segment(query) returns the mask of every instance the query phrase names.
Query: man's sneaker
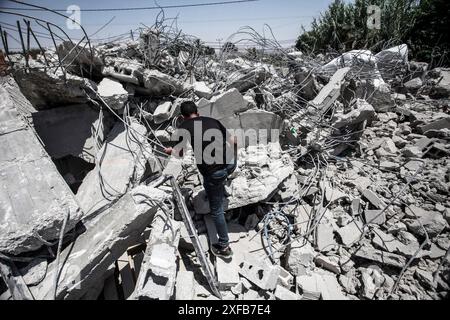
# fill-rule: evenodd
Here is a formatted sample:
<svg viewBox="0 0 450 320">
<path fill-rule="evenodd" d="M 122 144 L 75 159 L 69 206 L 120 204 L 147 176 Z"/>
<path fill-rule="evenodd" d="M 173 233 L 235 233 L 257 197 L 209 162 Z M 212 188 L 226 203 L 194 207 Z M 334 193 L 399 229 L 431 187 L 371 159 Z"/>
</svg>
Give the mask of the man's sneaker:
<svg viewBox="0 0 450 320">
<path fill-rule="evenodd" d="M 215 256 L 220 257 L 227 259 L 230 259 L 233 255 L 233 253 L 230 247 L 228 245 L 226 248 L 222 248 L 219 244 L 213 244 L 212 247 L 212 252 Z"/>
</svg>

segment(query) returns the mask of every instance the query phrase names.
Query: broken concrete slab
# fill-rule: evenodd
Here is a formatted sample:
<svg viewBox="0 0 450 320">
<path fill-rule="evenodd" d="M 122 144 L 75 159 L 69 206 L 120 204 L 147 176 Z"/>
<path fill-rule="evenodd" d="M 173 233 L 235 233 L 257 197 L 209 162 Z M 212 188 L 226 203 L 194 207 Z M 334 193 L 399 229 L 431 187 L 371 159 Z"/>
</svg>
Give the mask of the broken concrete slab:
<svg viewBox="0 0 450 320">
<path fill-rule="evenodd" d="M 255 285 L 264 290 L 274 290 L 277 284 L 280 271 L 276 266 L 272 265 L 266 261 L 258 261 L 247 255 L 249 258 L 239 264 L 241 268 L 239 272 L 241 275 L 250 281 Z"/>
<path fill-rule="evenodd" d="M 364 100 L 357 99 L 355 103 L 354 109 L 347 113 L 339 116 L 339 117 L 333 125 L 334 128 L 339 129 L 345 127 L 350 126 L 361 123 L 367 120 L 367 125 L 370 125 L 375 115 L 375 110 L 372 105 L 371 105 Z"/>
<path fill-rule="evenodd" d="M 373 243 L 375 245 L 382 250 L 387 251 L 393 253 L 399 251 L 403 248 L 404 244 L 402 243 L 392 235 L 385 232 L 379 229 L 375 229 L 373 230 L 374 234 Z"/>
<path fill-rule="evenodd" d="M 353 295 L 357 294 L 360 284 L 358 278 L 355 276 L 354 271 L 351 273 L 343 274 L 339 275 L 338 280 L 344 291 L 348 293 Z"/>
<path fill-rule="evenodd" d="M 386 218 L 385 211 L 384 212 L 381 210 L 365 210 L 364 213 L 366 224 L 376 224 L 381 225 L 385 223 L 386 222 Z"/>
<path fill-rule="evenodd" d="M 325 273 L 320 276 L 318 283 L 319 283 L 319 287 L 321 291 L 321 296 L 323 300 L 347 300 L 347 298 L 343 292 L 341 287 L 339 284 L 335 275 L 330 273 Z"/>
<path fill-rule="evenodd" d="M 103 63 L 96 50 L 89 50 L 89 49 L 76 44 L 70 41 L 65 41 L 58 45 L 56 49 L 56 53 L 66 62 L 70 62 L 70 66 L 67 67 L 67 69 L 70 73 L 75 74 L 79 76 L 88 75 L 92 76 L 92 78 L 98 78 L 102 76 L 101 69 L 102 71 Z"/>
<path fill-rule="evenodd" d="M 338 69 L 346 67 L 357 70 L 360 72 L 363 70 L 367 72 L 378 73 L 378 71 L 376 68 L 376 60 L 374 56 L 371 51 L 367 50 L 351 50 L 334 59 L 320 68 L 324 73 L 330 74 L 335 73 Z"/>
<path fill-rule="evenodd" d="M 125 90 L 120 82 L 114 79 L 110 78 L 105 78 L 98 84 L 98 93 L 102 99 L 106 102 L 108 106 L 115 110 L 119 110 L 123 108 L 128 99 L 128 92 Z"/>
<path fill-rule="evenodd" d="M 301 296 L 278 284 L 275 290 L 275 298 L 279 300 L 300 300 Z"/>
<path fill-rule="evenodd" d="M 195 82 L 194 85 L 194 92 L 197 96 L 201 98 L 210 99 L 212 95 L 212 91 L 203 80 L 199 82 Z"/>
<path fill-rule="evenodd" d="M 233 116 L 235 114 L 240 113 L 249 109 L 250 107 L 247 101 L 243 97 L 237 89 L 234 88 L 218 95 L 212 97 L 208 104 L 203 105 L 198 107 L 199 115 L 204 116 L 211 117 L 218 120 Z"/>
<path fill-rule="evenodd" d="M 418 219 L 407 219 L 404 221 L 407 226 L 409 231 L 417 236 L 421 237 L 425 237 L 425 229 L 429 236 L 430 237 L 434 237 L 442 232 L 448 226 L 447 222 L 441 214 L 436 212 L 427 212 L 426 214 L 420 215 Z"/>
<path fill-rule="evenodd" d="M 12 254 L 17 254 L 38 249 L 47 241 L 58 239 L 63 221 L 68 213 L 68 218 L 65 232 L 70 231 L 81 218 L 83 214 L 76 201 L 72 192 L 43 148 L 35 133 L 23 119 L 16 107 L 15 102 L 3 85 L 0 89 L 0 184 L 0 252 Z M 27 100 L 20 93 L 16 92 L 22 102 Z"/>
<path fill-rule="evenodd" d="M 426 124 L 417 127 L 419 128 L 420 133 L 425 134 L 429 131 L 432 130 L 450 129 L 450 117 L 443 117 L 445 118 L 438 119 Z"/>
<path fill-rule="evenodd" d="M 317 227 L 317 250 L 321 252 L 327 252 L 332 250 L 336 248 L 338 245 L 335 239 L 334 238 L 334 229 L 332 225 L 330 223 L 321 221 L 321 222 Z"/>
<path fill-rule="evenodd" d="M 125 83 L 137 85 L 143 84 L 143 76 L 144 68 L 143 64 L 139 63 L 138 61 L 124 58 L 116 57 L 106 57 L 105 61 L 107 65 L 103 68 L 102 73 L 105 76 L 113 78 Z"/>
<path fill-rule="evenodd" d="M 328 84 L 324 87 L 322 89 L 316 97 L 312 100 L 311 104 L 322 112 L 326 112 L 337 99 L 341 93 L 341 87 L 345 78 L 350 69 L 351 68 L 348 67 L 337 70 L 330 80 Z"/>
<path fill-rule="evenodd" d="M 303 294 L 303 300 L 319 300 L 320 296 L 324 300 L 345 300 L 347 299 L 343 292 L 341 287 L 338 282 L 335 275 L 331 273 L 325 272 L 315 272 L 310 275 L 304 275 L 297 278 L 297 283 Z"/>
<path fill-rule="evenodd" d="M 376 195 L 376 193 L 369 189 L 365 189 L 363 192 L 363 196 L 377 209 L 385 209 L 383 208 L 387 205 Z"/>
<path fill-rule="evenodd" d="M 87 174 L 77 193 L 76 197 L 80 205 L 84 212 L 84 219 L 96 214 L 110 205 L 128 191 L 132 186 L 134 182 L 139 181 L 144 175 L 146 168 L 147 159 L 151 158 L 151 148 L 147 143 L 145 135 L 147 131 L 145 127 L 132 118 L 129 118 L 129 128 L 125 126 L 123 122 L 117 122 L 110 132 L 106 141 L 96 156 L 96 167 Z"/>
<path fill-rule="evenodd" d="M 168 120 L 174 115 L 174 111 L 173 104 L 169 101 L 160 104 L 156 109 L 153 114 L 153 121 L 157 124 L 163 123 L 163 122 Z"/>
<path fill-rule="evenodd" d="M 66 105 L 81 104 L 89 102 L 89 96 L 82 90 L 88 87 L 96 88 L 95 83 L 87 79 L 66 73 L 62 73 L 61 68 L 49 68 L 32 60 L 30 63 L 31 68 L 29 73 L 25 68 L 19 68 L 14 71 L 14 77 L 20 87 L 23 94 L 36 108 L 41 110 L 53 107 L 58 107 Z"/>
<path fill-rule="evenodd" d="M 143 74 L 143 79 L 145 88 L 145 92 L 150 96 L 156 97 L 160 97 L 174 95 L 176 96 L 188 90 L 188 89 L 183 83 L 176 79 L 172 77 L 157 70 L 150 70 L 146 69 Z"/>
<path fill-rule="evenodd" d="M 286 253 L 286 267 L 293 275 L 298 276 L 305 275 L 310 268 L 315 264 L 313 263 L 314 259 L 317 254 L 312 247 L 309 242 L 302 243 L 299 241 L 294 241 L 289 248 Z"/>
<path fill-rule="evenodd" d="M 89 289 L 97 283 L 98 279 L 102 277 L 106 271 L 123 253 L 129 247 L 137 241 L 144 230 L 152 220 L 157 208 L 157 203 L 169 195 L 153 187 L 140 186 L 126 194 L 113 206 L 89 221 L 84 225 L 85 231 L 77 239 L 61 252 L 61 263 L 57 267 L 55 261 L 49 264 L 45 279 L 36 286 L 30 288 L 36 299 L 46 300 L 53 299 L 54 282 L 55 272 L 59 272 L 59 277 L 56 298 L 69 300 L 78 299 Z"/>
<path fill-rule="evenodd" d="M 303 275 L 299 276 L 296 278 L 297 284 L 299 288 L 302 293 L 302 299 L 305 300 L 319 300 L 321 295 L 321 291 L 319 287 L 318 281 L 318 277 L 315 272 L 311 275 Z"/>
<path fill-rule="evenodd" d="M 332 272 L 336 274 L 340 274 L 341 273 L 341 269 L 339 264 L 339 260 L 340 260 L 338 256 L 330 256 L 318 255 L 314 260 L 316 265 L 323 268 L 324 269 Z"/>
<path fill-rule="evenodd" d="M 35 258 L 37 259 L 32 260 L 28 265 L 20 269 L 19 271 L 25 283 L 29 286 L 37 285 L 39 283 L 45 278 L 47 271 L 47 269 L 48 263 L 46 259 L 39 258 Z"/>
<path fill-rule="evenodd" d="M 136 284 L 135 290 L 130 298 L 131 299 L 143 300 L 148 299 L 168 300 L 173 296 L 177 270 L 176 257 L 177 249 L 180 237 L 180 223 L 172 219 L 161 210 L 156 213 L 152 223 L 152 229 L 145 254 L 144 258 Z"/>
<path fill-rule="evenodd" d="M 232 81 L 227 87 L 227 90 L 232 88 L 236 88 L 239 92 L 244 93 L 249 90 L 259 85 L 268 79 L 272 76 L 270 72 L 266 71 L 266 68 L 261 67 L 250 70 L 246 70 L 244 74 L 237 79 Z M 242 73 L 243 71 L 239 72 Z"/>
<path fill-rule="evenodd" d="M 380 263 L 386 265 L 399 268 L 403 268 L 406 263 L 406 258 L 402 256 L 396 254 L 390 253 L 375 249 L 372 247 L 367 245 L 363 245 L 355 251 L 354 254 L 355 257 L 364 259 Z"/>
</svg>

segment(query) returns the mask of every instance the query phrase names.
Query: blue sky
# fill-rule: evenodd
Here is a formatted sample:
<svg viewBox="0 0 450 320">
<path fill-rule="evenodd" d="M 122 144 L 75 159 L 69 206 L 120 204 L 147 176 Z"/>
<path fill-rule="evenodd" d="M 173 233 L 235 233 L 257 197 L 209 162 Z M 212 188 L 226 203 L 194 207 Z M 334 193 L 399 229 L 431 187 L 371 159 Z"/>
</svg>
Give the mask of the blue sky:
<svg viewBox="0 0 450 320">
<path fill-rule="evenodd" d="M 301 25 L 308 27 L 314 17 L 316 17 L 327 8 L 331 0 L 262 0 L 255 2 L 188 8 L 165 9 L 166 18 L 178 17 L 177 23 L 179 28 L 184 32 L 198 37 L 209 44 L 214 45 L 225 40 L 242 26 L 250 26 L 262 33 L 264 22 L 270 25 L 277 39 L 281 41 L 283 45 L 293 44 L 301 31 Z M 153 9 L 143 11 L 86 12 L 81 12 L 81 22 L 89 34 L 92 34 L 112 18 L 116 18 L 106 27 L 91 38 L 103 38 L 126 33 L 130 30 L 139 27 L 141 23 L 148 25 L 153 24 L 158 11 Z M 154 0 L 112 0 L 108 1 L 64 0 L 57 1 L 45 0 L 38 1 L 32 0 L 26 2 L 57 9 L 65 9 L 70 5 L 78 5 L 81 9 L 106 8 L 142 7 L 155 5 Z M 22 13 L 49 20 L 65 28 L 65 19 L 49 13 L 38 11 L 19 11 Z M 215 2 L 220 0 L 158 0 L 158 5 L 170 5 Z M 5 23 L 16 24 L 17 17 L 0 13 L 0 23 L 3 27 Z M 4 0 L 0 0 L 0 7 L 17 7 L 20 5 Z M 77 30 L 67 30 L 70 37 L 80 38 L 81 32 Z M 11 39 L 10 46 L 15 48 L 20 45 Z M 18 39 L 18 33 L 8 29 L 10 33 Z M 41 39 L 48 46 L 51 40 Z"/>
</svg>

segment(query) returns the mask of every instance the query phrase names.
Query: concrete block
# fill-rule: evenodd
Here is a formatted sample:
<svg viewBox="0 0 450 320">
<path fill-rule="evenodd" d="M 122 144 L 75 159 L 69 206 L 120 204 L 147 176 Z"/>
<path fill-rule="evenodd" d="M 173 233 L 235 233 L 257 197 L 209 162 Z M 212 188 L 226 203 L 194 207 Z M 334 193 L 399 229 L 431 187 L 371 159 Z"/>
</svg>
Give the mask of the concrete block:
<svg viewBox="0 0 450 320">
<path fill-rule="evenodd" d="M 355 257 L 365 259 L 371 261 L 377 262 L 382 264 L 399 268 L 403 268 L 406 263 L 406 258 L 403 256 L 375 249 L 373 247 L 366 245 L 362 245 L 354 254 Z"/>
<path fill-rule="evenodd" d="M 128 99 L 128 92 L 125 90 L 120 82 L 114 79 L 109 78 L 105 78 L 98 84 L 98 93 L 101 97 L 108 105 L 110 107 L 115 110 L 119 110 L 123 108 Z"/>
<path fill-rule="evenodd" d="M 386 221 L 386 216 L 384 211 L 381 215 L 382 210 L 365 210 L 364 213 L 366 224 L 374 224 L 383 225 Z"/>
<path fill-rule="evenodd" d="M 217 256 L 216 263 L 216 269 L 218 280 L 220 290 L 226 290 L 231 288 L 240 282 L 239 271 L 239 266 L 235 258 L 228 261 L 226 261 Z"/>
<path fill-rule="evenodd" d="M 343 244 L 348 247 L 359 240 L 361 238 L 363 229 L 363 225 L 361 222 L 354 220 L 345 226 L 337 230 L 337 232 L 339 235 Z"/>
<path fill-rule="evenodd" d="M 335 102 L 340 95 L 341 91 L 341 87 L 346 75 L 351 69 L 348 67 L 337 70 L 330 80 L 328 84 L 324 87 L 322 89 L 319 93 L 313 100 L 311 103 L 320 110 L 324 112 Z"/>
<path fill-rule="evenodd" d="M 335 256 L 328 256 L 320 255 L 315 258 L 315 262 L 317 266 L 321 267 L 326 270 L 330 271 L 336 274 L 340 274 L 341 273 L 341 269 L 339 265 L 339 257 Z"/>
<path fill-rule="evenodd" d="M 276 299 L 281 300 L 300 300 L 301 297 L 297 294 L 291 291 L 280 285 L 277 285 L 276 289 L 275 290 L 275 295 Z"/>
<path fill-rule="evenodd" d="M 287 288 L 291 288 L 293 284 L 294 279 L 293 275 L 288 272 L 287 270 L 282 267 L 278 265 L 277 266 L 277 267 L 279 270 L 280 271 L 278 280 L 278 284 Z"/>
<path fill-rule="evenodd" d="M 203 82 L 195 82 L 194 85 L 194 92 L 198 97 L 206 99 L 210 99 L 212 95 L 212 90 L 207 86 L 205 82 L 201 81 Z"/>
<path fill-rule="evenodd" d="M 317 250 L 321 251 L 322 252 L 327 252 L 331 250 L 336 247 L 337 247 L 337 243 L 335 239 L 334 238 L 334 229 L 332 225 L 328 223 L 323 222 L 318 225 L 317 230 Z"/>
<path fill-rule="evenodd" d="M 154 299 L 161 300 L 169 300 L 173 296 L 176 279 L 177 269 L 176 257 L 180 236 L 180 223 L 170 218 L 163 211 L 158 211 L 155 215 L 152 224 L 152 231 L 147 246 L 144 258 L 136 284 L 135 290 L 129 299 L 138 300 Z"/>
<path fill-rule="evenodd" d="M 170 119 L 172 114 L 172 107 L 174 105 L 170 102 L 164 102 L 157 107 L 153 114 L 153 121 L 157 124 L 159 124 Z"/>
<path fill-rule="evenodd" d="M 249 108 L 248 103 L 244 99 L 237 89 L 232 89 L 211 98 L 210 103 L 205 105 L 199 106 L 199 111 L 200 115 L 210 117 L 219 120 L 247 110 Z"/>
<path fill-rule="evenodd" d="M 239 273 L 250 281 L 255 285 L 264 290 L 274 290 L 277 284 L 280 271 L 276 266 L 270 265 L 260 261 L 251 261 L 246 260 L 240 264 L 241 269 L 240 269 Z"/>
<path fill-rule="evenodd" d="M 172 77 L 157 70 L 145 70 L 143 74 L 143 80 L 146 91 L 147 94 L 154 97 L 162 97 L 172 95 L 178 95 L 182 93 L 188 89 L 183 83 L 176 79 Z"/>
<path fill-rule="evenodd" d="M 175 299 L 178 300 L 192 300 L 194 297 L 194 273 L 190 271 L 178 271 L 177 275 L 175 291 Z"/>
</svg>

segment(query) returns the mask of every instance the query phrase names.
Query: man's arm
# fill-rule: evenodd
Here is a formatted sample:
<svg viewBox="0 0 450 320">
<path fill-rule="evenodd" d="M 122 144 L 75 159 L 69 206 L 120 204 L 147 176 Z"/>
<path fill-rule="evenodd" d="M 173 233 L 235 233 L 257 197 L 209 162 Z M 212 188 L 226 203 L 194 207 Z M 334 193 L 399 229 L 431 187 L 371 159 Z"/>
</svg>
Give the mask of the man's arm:
<svg viewBox="0 0 450 320">
<path fill-rule="evenodd" d="M 177 157 L 183 157 L 184 153 L 182 147 L 179 151 L 175 146 L 175 148 L 169 147 L 164 149 L 164 152 L 169 155 L 173 155 Z"/>
<path fill-rule="evenodd" d="M 229 145 L 236 146 L 237 144 L 237 137 L 233 135 L 229 135 L 228 140 L 228 142 L 231 144 Z"/>
</svg>

